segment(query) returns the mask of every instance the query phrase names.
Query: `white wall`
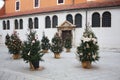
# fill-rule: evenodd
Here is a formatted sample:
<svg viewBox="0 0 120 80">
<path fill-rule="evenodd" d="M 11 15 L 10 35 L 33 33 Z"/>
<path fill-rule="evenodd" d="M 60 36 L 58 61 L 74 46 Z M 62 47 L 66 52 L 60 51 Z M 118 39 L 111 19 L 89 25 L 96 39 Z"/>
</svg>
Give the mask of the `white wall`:
<svg viewBox="0 0 120 80">
<path fill-rule="evenodd" d="M 50 40 L 51 40 L 54 35 L 57 31 L 57 28 L 45 28 L 45 18 L 46 16 L 50 16 L 51 20 L 54 15 L 57 15 L 58 17 L 58 26 L 62 24 L 66 19 L 66 15 L 68 14 L 72 14 L 73 16 L 73 20 L 74 22 L 74 18 L 77 13 L 80 13 L 82 16 L 82 28 L 76 28 L 74 32 L 75 32 L 73 36 L 75 37 L 75 44 L 77 47 L 80 43 L 80 40 L 82 36 L 82 34 L 85 28 L 86 20 L 86 11 L 84 10 L 76 10 L 72 11 L 64 11 L 58 12 L 46 13 L 31 15 L 23 16 L 19 17 L 15 17 L 4 19 L 0 19 L 0 35 L 2 35 L 2 38 L 0 38 L 2 41 L 2 43 L 4 43 L 6 34 L 8 33 L 12 34 L 14 30 L 14 20 L 16 19 L 20 20 L 18 19 L 23 19 L 23 29 L 21 30 L 16 30 L 19 34 L 20 37 L 23 41 L 26 40 L 26 35 L 28 28 L 28 20 L 29 18 L 33 18 L 38 17 L 39 19 L 39 29 L 35 29 L 37 32 L 39 39 L 40 40 L 41 40 L 43 33 L 44 30 L 46 37 L 47 35 Z M 120 48 L 120 35 L 119 37 L 120 31 L 119 32 L 120 28 L 120 18 L 119 13 L 120 15 L 120 9 L 118 8 L 112 8 L 114 9 L 110 8 L 109 9 L 107 8 L 100 9 L 96 8 L 98 9 L 89 9 L 87 13 L 88 17 L 87 20 L 88 18 L 87 22 L 88 20 L 89 25 L 91 25 L 92 18 L 92 14 L 95 12 L 99 12 L 101 17 L 101 21 L 102 20 L 102 16 L 103 12 L 107 11 L 111 12 L 111 21 L 112 19 L 111 24 L 113 25 L 109 28 L 105 28 L 101 27 L 97 28 L 92 28 L 92 29 L 95 33 L 98 39 L 98 40 L 100 47 L 107 48 Z M 3 30 L 2 27 L 2 21 L 4 20 L 10 20 L 10 30 Z"/>
<path fill-rule="evenodd" d="M 99 12 L 101 17 L 100 20 L 101 18 L 101 23 L 102 21 L 102 15 L 105 11 L 109 11 L 111 14 L 111 27 L 102 27 L 102 26 L 99 28 L 92 28 L 92 29 L 95 33 L 98 38 L 99 43 L 100 47 L 107 48 L 120 48 L 120 35 L 119 37 L 120 31 L 119 32 L 120 28 L 120 25 L 119 27 L 120 23 L 119 20 L 120 22 L 120 15 L 119 17 L 120 12 L 120 8 L 118 9 L 115 8 L 111 9 L 113 8 L 107 9 L 109 8 L 106 8 L 102 9 L 94 9 L 93 11 L 93 9 L 88 12 L 89 17 L 88 20 L 90 23 L 91 26 L 92 17 L 91 19 L 92 16 L 91 15 L 95 12 Z"/>
</svg>

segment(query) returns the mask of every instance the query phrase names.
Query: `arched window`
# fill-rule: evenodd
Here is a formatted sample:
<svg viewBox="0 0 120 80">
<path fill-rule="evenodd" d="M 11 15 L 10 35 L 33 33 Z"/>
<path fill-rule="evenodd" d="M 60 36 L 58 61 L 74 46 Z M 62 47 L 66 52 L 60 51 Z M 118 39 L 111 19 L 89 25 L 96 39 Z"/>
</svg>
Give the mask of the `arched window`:
<svg viewBox="0 0 120 80">
<path fill-rule="evenodd" d="M 92 14 L 92 27 L 100 27 L 100 14 L 97 12 L 96 12 Z"/>
<path fill-rule="evenodd" d="M 71 14 L 68 14 L 66 18 L 66 20 L 73 24 L 73 18 Z"/>
<path fill-rule="evenodd" d="M 7 22 L 3 21 L 3 30 L 7 29 L 6 28 L 6 23 Z"/>
<path fill-rule="evenodd" d="M 37 29 L 38 29 L 39 23 L 38 18 L 36 16 L 34 19 L 34 28 Z"/>
<path fill-rule="evenodd" d="M 75 17 L 75 23 L 76 27 L 82 27 L 82 15 L 80 14 L 76 14 Z"/>
<path fill-rule="evenodd" d="M 111 13 L 109 12 L 104 12 L 102 16 L 102 27 L 111 27 Z"/>
<path fill-rule="evenodd" d="M 23 19 L 20 19 L 20 29 L 23 29 Z"/>
<path fill-rule="evenodd" d="M 31 29 L 33 29 L 33 23 L 32 18 L 29 18 L 29 22 L 28 20 L 29 26 L 27 26 Z"/>
<path fill-rule="evenodd" d="M 7 20 L 7 28 L 9 31 L 10 27 L 10 22 L 11 21 Z"/>
<path fill-rule="evenodd" d="M 55 14 L 52 19 L 52 27 L 55 28 L 58 24 L 58 18 Z"/>
<path fill-rule="evenodd" d="M 18 29 L 18 22 L 17 18 L 14 22 L 15 28 L 16 29 Z"/>
<path fill-rule="evenodd" d="M 50 17 L 48 16 L 46 16 L 45 21 L 45 27 L 47 28 L 51 28 L 51 24 Z"/>
</svg>

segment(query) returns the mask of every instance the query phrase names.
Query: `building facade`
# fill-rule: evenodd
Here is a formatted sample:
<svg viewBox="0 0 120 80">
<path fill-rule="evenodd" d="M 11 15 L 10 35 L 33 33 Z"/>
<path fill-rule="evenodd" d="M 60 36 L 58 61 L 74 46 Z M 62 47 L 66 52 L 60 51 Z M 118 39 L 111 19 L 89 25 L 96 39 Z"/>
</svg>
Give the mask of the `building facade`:
<svg viewBox="0 0 120 80">
<path fill-rule="evenodd" d="M 120 26 L 120 15 L 119 17 L 120 11 L 120 0 L 113 0 L 115 1 L 109 0 L 62 0 L 49 0 L 51 2 L 47 2 L 48 0 L 5 0 L 5 4 L 3 8 L 0 11 L 0 39 L 1 43 L 4 43 L 5 41 L 5 37 L 7 33 L 11 34 L 14 32 L 12 31 L 17 31 L 20 37 L 23 41 L 26 40 L 26 35 L 28 31 L 28 27 L 29 28 L 36 30 L 38 35 L 39 40 L 41 40 L 44 31 L 45 33 L 45 35 L 51 40 L 55 33 L 58 32 L 63 39 L 68 35 L 65 34 L 70 34 L 72 37 L 72 43 L 74 46 L 78 46 L 79 45 L 81 41 L 80 40 L 86 26 L 91 26 L 92 29 L 96 35 L 97 36 L 100 47 L 105 48 L 120 48 L 120 35 L 119 37 L 120 31 L 119 32 Z"/>
</svg>

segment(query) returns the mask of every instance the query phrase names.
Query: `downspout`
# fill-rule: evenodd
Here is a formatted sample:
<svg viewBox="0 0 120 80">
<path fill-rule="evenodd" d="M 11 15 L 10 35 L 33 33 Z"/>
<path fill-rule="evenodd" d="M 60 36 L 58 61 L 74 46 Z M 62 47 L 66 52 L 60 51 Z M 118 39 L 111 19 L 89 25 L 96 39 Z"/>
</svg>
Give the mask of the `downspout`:
<svg viewBox="0 0 120 80">
<path fill-rule="evenodd" d="M 76 35 L 75 32 L 75 27 L 72 31 L 73 37 L 72 42 L 73 40 L 72 44 L 74 47 L 74 49 L 76 45 L 75 41 L 76 43 L 75 38 L 76 38 L 75 35 Z M 74 6 L 74 1 L 76 0 L 72 0 L 72 1 L 71 5 Z"/>
<path fill-rule="evenodd" d="M 88 24 L 88 20 L 87 22 L 88 16 L 88 12 L 86 8 L 86 18 L 85 23 L 86 21 L 85 25 L 86 27 L 84 28 L 87 28 Z"/>
</svg>

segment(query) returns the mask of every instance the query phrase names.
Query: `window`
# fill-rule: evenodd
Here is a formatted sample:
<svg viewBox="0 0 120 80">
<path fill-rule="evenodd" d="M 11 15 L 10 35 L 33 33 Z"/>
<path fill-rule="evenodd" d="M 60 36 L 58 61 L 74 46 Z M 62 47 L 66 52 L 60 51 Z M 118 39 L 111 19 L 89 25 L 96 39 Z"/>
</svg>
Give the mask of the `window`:
<svg viewBox="0 0 120 80">
<path fill-rule="evenodd" d="M 64 2 L 64 0 L 58 0 L 58 4 L 63 4 Z"/>
<path fill-rule="evenodd" d="M 18 29 L 18 22 L 17 18 L 14 22 L 15 28 L 16 29 Z"/>
<path fill-rule="evenodd" d="M 82 27 L 82 18 L 81 14 L 76 14 L 75 17 L 75 23 L 76 27 Z"/>
<path fill-rule="evenodd" d="M 6 28 L 6 23 L 7 22 L 3 21 L 3 30 L 7 29 Z"/>
<path fill-rule="evenodd" d="M 18 1 L 16 1 L 16 10 L 20 10 L 20 2 Z"/>
<path fill-rule="evenodd" d="M 111 27 L 111 13 L 109 12 L 104 12 L 102 16 L 102 27 Z"/>
<path fill-rule="evenodd" d="M 9 31 L 10 27 L 10 23 L 8 19 L 7 21 L 7 28 Z"/>
<path fill-rule="evenodd" d="M 45 27 L 47 28 L 51 28 L 51 24 L 50 17 L 48 15 L 45 19 Z"/>
<path fill-rule="evenodd" d="M 39 7 L 39 0 L 34 0 L 34 7 Z"/>
<path fill-rule="evenodd" d="M 94 14 L 93 12 L 92 19 L 92 27 L 100 27 L 100 14 L 96 12 Z"/>
<path fill-rule="evenodd" d="M 27 26 L 31 29 L 33 29 L 33 23 L 32 18 L 29 18 L 28 23 L 29 25 Z"/>
<path fill-rule="evenodd" d="M 34 20 L 34 25 L 35 29 L 38 29 L 39 24 L 38 19 L 36 16 Z"/>
<path fill-rule="evenodd" d="M 20 29 L 23 29 L 23 21 L 24 20 L 20 19 Z"/>
<path fill-rule="evenodd" d="M 58 18 L 55 14 L 55 16 L 53 16 L 52 21 L 52 27 L 55 28 L 58 24 Z"/>
<path fill-rule="evenodd" d="M 73 18 L 71 14 L 68 14 L 66 18 L 66 20 L 73 24 Z"/>
<path fill-rule="evenodd" d="M 7 21 L 3 21 L 3 30 L 9 30 L 10 28 L 10 21 L 8 19 Z"/>
</svg>

